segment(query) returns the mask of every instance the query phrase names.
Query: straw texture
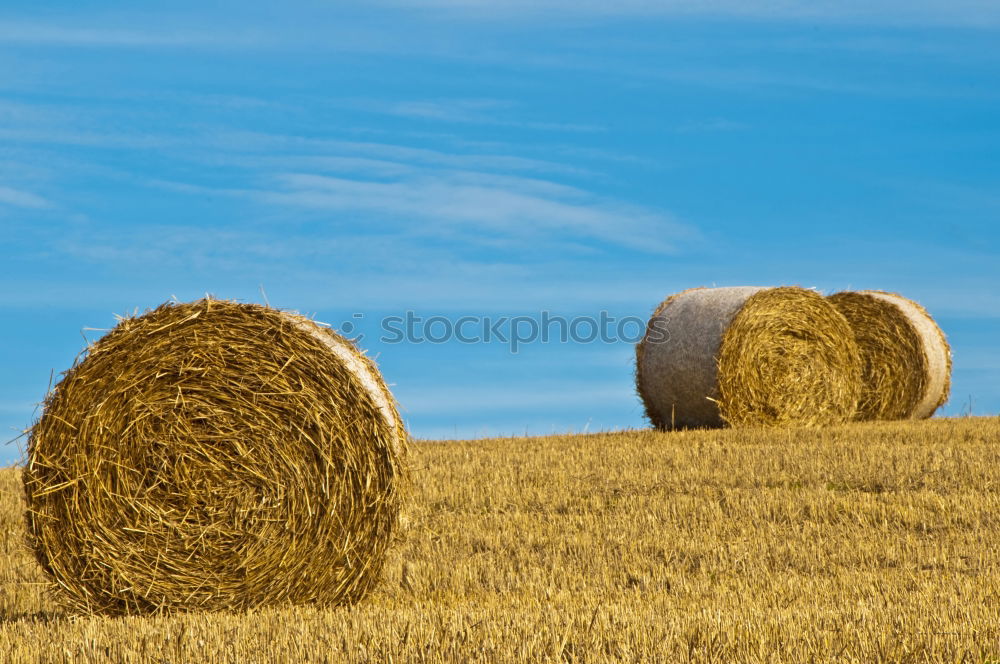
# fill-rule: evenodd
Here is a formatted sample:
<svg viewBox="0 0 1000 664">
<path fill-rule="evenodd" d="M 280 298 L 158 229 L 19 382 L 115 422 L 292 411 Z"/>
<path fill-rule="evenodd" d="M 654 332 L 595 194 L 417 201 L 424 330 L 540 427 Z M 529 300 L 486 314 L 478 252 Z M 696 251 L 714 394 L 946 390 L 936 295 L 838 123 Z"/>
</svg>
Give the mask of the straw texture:
<svg viewBox="0 0 1000 664">
<path fill-rule="evenodd" d="M 668 297 L 655 311 L 636 350 L 636 386 L 652 425 L 661 429 L 731 426 L 825 425 L 852 418 L 860 392 L 860 355 L 847 321 L 816 292 L 794 287 L 772 288 L 734 287 L 688 290 Z"/>
<path fill-rule="evenodd" d="M 406 475 L 406 436 L 390 394 L 373 363 L 343 338 L 302 316 L 256 305 L 206 299 L 189 304 L 165 304 L 137 318 L 125 318 L 68 371 L 46 400 L 43 414 L 30 433 L 27 465 L 23 473 L 29 543 L 64 603 L 79 611 L 121 614 L 177 609 L 240 610 L 277 603 L 345 604 L 360 600 L 377 582 L 386 552 L 396 531 Z"/>
<path fill-rule="evenodd" d="M 950 348 L 942 331 L 925 309 L 902 295 L 880 291 L 846 291 L 829 296 L 828 300 L 845 316 L 853 328 L 863 358 L 863 390 L 858 411 L 858 420 L 922 419 L 929 417 L 947 401 L 950 390 L 951 358 Z"/>
</svg>

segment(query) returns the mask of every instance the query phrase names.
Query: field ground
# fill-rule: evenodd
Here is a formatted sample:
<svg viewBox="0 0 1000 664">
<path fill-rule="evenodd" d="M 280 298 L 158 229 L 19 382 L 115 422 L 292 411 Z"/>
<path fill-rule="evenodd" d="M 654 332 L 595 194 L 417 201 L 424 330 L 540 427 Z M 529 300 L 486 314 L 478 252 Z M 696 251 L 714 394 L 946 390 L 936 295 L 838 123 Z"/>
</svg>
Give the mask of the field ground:
<svg viewBox="0 0 1000 664">
<path fill-rule="evenodd" d="M 22 503 L 17 469 L 0 470 L 0 662 L 35 662 L 510 661 L 814 662 L 990 662 L 1000 659 L 1000 418 L 966 418 L 802 430 L 663 433 L 644 432 L 415 444 L 415 493 L 406 541 L 395 550 L 380 590 L 353 609 L 323 610 L 309 607 L 270 609 L 248 615 L 200 614 L 118 619 L 66 616 L 46 593 L 43 576 L 23 544 Z"/>
</svg>

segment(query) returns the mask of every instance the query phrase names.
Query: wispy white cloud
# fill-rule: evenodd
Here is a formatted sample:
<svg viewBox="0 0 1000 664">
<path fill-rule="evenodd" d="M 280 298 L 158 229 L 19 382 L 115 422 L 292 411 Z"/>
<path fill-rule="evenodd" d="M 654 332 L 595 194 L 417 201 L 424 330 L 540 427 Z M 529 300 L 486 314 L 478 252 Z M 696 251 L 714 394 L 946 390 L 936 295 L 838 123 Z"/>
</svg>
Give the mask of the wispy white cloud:
<svg viewBox="0 0 1000 664">
<path fill-rule="evenodd" d="M 209 145 L 214 149 L 239 154 L 268 153 L 287 156 L 296 155 L 351 157 L 358 156 L 368 159 L 468 170 L 503 171 L 518 171 L 548 173 L 581 174 L 584 170 L 574 166 L 549 160 L 526 157 L 515 154 L 466 153 L 448 152 L 399 144 L 324 138 L 239 131 L 220 131 L 197 139 L 202 146 Z M 508 150 L 515 146 L 506 145 Z"/>
<path fill-rule="evenodd" d="M 595 174 L 571 163 L 521 156 L 517 145 L 494 144 L 495 152 L 475 150 L 473 145 L 445 151 L 395 143 L 224 130 L 172 134 L 159 132 L 130 133 L 78 130 L 51 119 L 41 125 L 0 127 L 0 137 L 29 148 L 40 145 L 68 145 L 86 148 L 155 151 L 175 159 L 228 168 L 227 185 L 140 179 L 126 172 L 103 172 L 99 175 L 140 186 L 149 185 L 192 194 L 222 196 L 251 202 L 254 216 L 267 223 L 326 220 L 332 232 L 343 234 L 359 219 L 376 232 L 392 232 L 411 246 L 398 248 L 403 255 L 431 240 L 430 245 L 447 244 L 453 254 L 434 257 L 446 265 L 464 248 L 493 249 L 537 256 L 546 249 L 564 256 L 599 253 L 603 247 L 627 248 L 647 253 L 669 253 L 698 233 L 666 213 L 597 194 L 566 181 L 592 180 Z M 86 243 L 68 243 L 77 258 L 97 262 L 164 262 L 173 254 L 236 269 L 282 249 L 266 239 L 222 237 L 198 250 L 191 240 L 168 232 L 149 243 L 125 231 L 120 238 L 101 238 L 97 233 Z M 24 206 L 44 204 L 12 188 L 5 197 Z M 296 250 L 307 254 L 339 248 L 322 240 Z M 218 249 L 231 245 L 243 248 L 236 253 Z M 23 119 L 23 107 L 13 109 Z"/>
<path fill-rule="evenodd" d="M 356 212 L 378 215 L 383 219 L 405 221 L 409 231 L 432 236 L 462 237 L 469 241 L 485 232 L 487 238 L 516 238 L 524 242 L 544 242 L 560 244 L 570 241 L 595 241 L 646 252 L 659 253 L 676 251 L 678 241 L 692 236 L 694 231 L 666 214 L 602 198 L 576 188 L 549 182 L 480 173 L 423 173 L 413 178 L 387 182 L 379 182 L 299 173 L 279 174 L 276 188 L 243 192 L 267 204 L 342 213 Z"/>
<path fill-rule="evenodd" d="M 109 132 L 68 130 L 57 128 L 9 127 L 0 129 L 0 139 L 10 142 L 46 145 L 63 145 L 111 149 L 147 149 L 173 147 L 195 143 L 193 139 L 184 137 L 150 134 L 132 134 Z"/>
<path fill-rule="evenodd" d="M 341 146 L 331 146 L 329 152 L 324 151 L 322 141 L 317 144 L 310 142 L 307 147 L 289 150 L 276 149 L 271 151 L 248 148 L 252 152 L 239 152 L 226 149 L 216 150 L 210 144 L 212 139 L 208 138 L 199 145 L 192 144 L 183 157 L 208 165 L 219 166 L 262 172 L 308 172 L 320 174 L 335 173 L 356 177 L 389 178 L 413 175 L 427 168 L 462 171 L 466 170 L 533 175 L 597 177 L 595 173 L 574 165 L 552 161 L 512 155 L 475 153 L 461 154 L 411 148 L 386 144 L 348 144 Z"/>
<path fill-rule="evenodd" d="M 564 19 L 568 16 L 615 16 L 664 17 L 679 16 L 784 20 L 820 20 L 898 25 L 996 26 L 1000 21 L 1000 6 L 988 0 L 813 0 L 807 3 L 796 0 L 621 0 L 614 2 L 599 0 L 379 0 L 380 4 L 410 8 L 419 8 L 453 12 L 475 18 L 534 16 L 550 16 Z"/>
<path fill-rule="evenodd" d="M 52 203 L 48 200 L 34 193 L 0 185 L 0 204 L 4 204 L 21 208 L 36 209 L 42 209 L 52 207 Z"/>
<path fill-rule="evenodd" d="M 512 108 L 512 102 L 494 99 L 453 99 L 451 100 L 421 100 L 386 102 L 364 102 L 362 106 L 391 114 L 457 122 L 481 122 L 493 120 L 488 114 L 500 110 Z"/>
<path fill-rule="evenodd" d="M 737 131 L 748 129 L 750 126 L 745 123 L 722 118 L 711 118 L 703 120 L 685 123 L 678 126 L 677 131 L 681 133 L 700 133 L 723 132 Z"/>
<path fill-rule="evenodd" d="M 46 308 L 81 305 L 118 313 L 152 305 L 176 295 L 182 300 L 199 298 L 208 290 L 219 297 L 260 301 L 258 286 L 263 284 L 272 305 L 307 310 L 405 311 L 418 305 L 423 311 L 468 313 L 485 311 L 532 312 L 542 309 L 593 312 L 597 301 L 601 307 L 616 307 L 646 315 L 665 293 L 689 287 L 690 282 L 675 284 L 654 283 L 604 273 L 561 275 L 568 271 L 566 264 L 525 266 L 441 257 L 416 245 L 392 244 L 383 251 L 372 238 L 341 238 L 336 247 L 328 243 L 326 256 L 317 261 L 318 254 L 297 254 L 281 264 L 264 257 L 254 262 L 250 251 L 244 253 L 234 247 L 213 253 L 198 240 L 198 229 L 191 228 L 185 237 L 196 247 L 185 247 L 186 255 L 158 253 L 164 260 L 141 262 L 150 255 L 128 237 L 83 238 L 59 248 L 61 255 L 73 260 L 73 266 L 103 266 L 117 274 L 127 268 L 131 277 L 78 282 L 71 280 L 10 275 L 0 278 L 0 304 L 5 307 Z M 316 244 L 314 237 L 300 241 L 301 247 Z M 142 275 L 134 267 L 155 265 Z M 101 252 L 93 250 L 98 244 L 111 249 Z M 281 244 L 281 239 L 271 235 L 271 244 Z"/>
<path fill-rule="evenodd" d="M 23 125 L 16 123 L 0 128 L 0 138 L 10 144 L 70 146 L 111 150 L 149 150 L 172 151 L 185 160 L 195 158 L 221 165 L 252 167 L 264 166 L 342 171 L 358 168 L 361 172 L 395 175 L 412 170 L 414 166 L 425 166 L 507 172 L 527 172 L 572 175 L 594 175 L 586 169 L 567 163 L 499 152 L 516 150 L 518 146 L 507 144 L 493 144 L 494 152 L 449 152 L 400 144 L 275 134 L 221 129 L 187 133 L 94 131 L 64 128 L 61 122 L 54 121 L 44 124 Z M 596 155 L 603 159 L 616 159 L 613 155 L 603 153 Z"/>
<path fill-rule="evenodd" d="M 763 40 L 750 38 L 730 41 L 731 46 L 743 48 L 751 48 L 759 52 L 796 53 L 840 53 L 912 58 L 916 57 L 932 59 L 936 62 L 951 62 L 974 63 L 1000 60 L 1000 52 L 983 46 L 990 43 L 993 37 L 989 32 L 971 33 L 964 31 L 953 33 L 949 32 L 932 35 L 925 34 L 919 39 L 914 39 L 913 33 L 906 31 L 867 30 L 854 32 L 837 31 L 833 33 L 799 33 Z"/>
<path fill-rule="evenodd" d="M 217 195 L 251 202 L 258 219 L 330 220 L 329 225 L 343 233 L 355 219 L 363 219 L 369 228 L 389 230 L 417 245 L 429 238 L 449 244 L 454 252 L 465 246 L 537 254 L 545 247 L 566 255 L 591 253 L 607 246 L 637 250 L 646 253 L 668 253 L 698 233 L 665 212 L 598 195 L 564 181 L 592 180 L 595 174 L 574 164 L 517 155 L 521 146 L 496 144 L 492 152 L 465 146 L 452 150 L 432 149 L 396 143 L 212 129 L 186 133 L 90 131 L 67 126 L 57 118 L 38 125 L 0 127 L 0 138 L 27 146 L 64 145 L 98 149 L 155 151 L 173 159 L 227 168 L 226 185 L 142 179 L 128 173 L 101 173 L 102 177 L 200 195 Z M 172 246 L 168 236 L 148 245 L 106 241 L 76 247 L 77 257 L 92 261 L 141 260 L 156 263 L 172 252 L 194 256 L 182 239 Z M 249 257 L 249 247 L 262 247 L 264 252 L 277 250 L 266 241 L 246 243 L 223 237 L 215 246 L 244 246 L 243 257 L 231 256 L 234 265 Z M 12 189 L 4 196 L 10 204 L 42 206 L 45 201 Z M 226 264 L 227 257 L 206 246 L 205 257 Z M 484 101 L 476 107 L 501 109 L 504 104 Z M 23 104 L 10 110 L 24 120 Z M 321 241 L 306 251 L 328 246 Z M 214 171 L 208 181 L 219 182 Z"/>
<path fill-rule="evenodd" d="M 947 84 L 929 85 L 920 81 L 885 77 L 877 72 L 869 76 L 850 78 L 826 74 L 800 73 L 785 67 L 762 66 L 737 65 L 713 66 L 650 68 L 637 68 L 628 74 L 641 79 L 660 80 L 678 83 L 695 87 L 734 91 L 759 91 L 763 89 L 774 91 L 799 91 L 875 97 L 961 97 L 994 98 L 998 96 L 997 90 L 984 90 L 974 85 L 961 82 Z"/>
<path fill-rule="evenodd" d="M 25 182 L 36 182 L 48 180 L 52 174 L 52 162 L 43 164 L 35 162 L 32 154 L 23 155 L 11 150 L 5 150 L 4 152 L 10 155 L 9 159 L 0 158 L 0 180 L 12 184 L 17 183 L 19 189 L 24 189 Z"/>
<path fill-rule="evenodd" d="M 271 40 L 262 33 L 229 29 L 212 31 L 181 29 L 172 30 L 157 29 L 60 26 L 51 23 L 9 21 L 0 21 L 0 41 L 6 45 L 28 44 L 33 45 L 100 47 L 176 47 L 247 46 L 263 45 Z"/>
<path fill-rule="evenodd" d="M 675 253 L 681 243 L 698 238 L 698 231 L 665 213 L 599 196 L 579 188 L 545 180 L 489 173 L 423 169 L 408 177 L 380 181 L 302 173 L 285 173 L 271 176 L 271 183 L 259 188 L 215 189 L 198 185 L 165 181 L 150 182 L 153 186 L 198 195 L 218 195 L 248 199 L 267 206 L 300 211 L 330 219 L 330 225 L 347 227 L 363 221 L 366 227 L 404 235 L 412 240 L 434 238 L 452 243 L 536 252 L 543 247 L 572 253 L 587 250 L 588 245 L 622 247 L 646 253 Z"/>
<path fill-rule="evenodd" d="M 32 103 L 27 103 L 0 98 L 0 122 L 8 126 L 38 126 L 42 124 L 51 124 L 67 119 L 65 113 L 54 109 L 51 105 Z"/>
<path fill-rule="evenodd" d="M 247 155 L 219 154 L 199 154 L 200 160 L 210 163 L 266 172 L 285 171 L 306 171 L 318 173 L 332 173 L 347 174 L 353 177 L 390 178 L 410 175 L 420 170 L 418 165 L 396 161 L 358 156 L 292 154 L 258 155 Z"/>
<path fill-rule="evenodd" d="M 579 132 L 595 132 L 604 131 L 605 127 L 575 123 L 549 122 L 527 120 L 509 117 L 515 106 L 511 101 L 492 99 L 439 99 L 435 100 L 373 101 L 355 101 L 350 104 L 364 110 L 392 115 L 451 123 L 472 124 L 512 127 L 544 131 Z"/>
</svg>

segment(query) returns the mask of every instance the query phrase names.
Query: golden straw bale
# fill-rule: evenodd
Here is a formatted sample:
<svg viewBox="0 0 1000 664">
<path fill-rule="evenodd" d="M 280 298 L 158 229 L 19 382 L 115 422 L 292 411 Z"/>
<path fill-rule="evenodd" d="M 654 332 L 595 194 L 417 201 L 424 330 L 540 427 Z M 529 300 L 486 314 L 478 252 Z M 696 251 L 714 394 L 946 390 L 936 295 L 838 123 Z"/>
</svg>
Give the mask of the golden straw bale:
<svg viewBox="0 0 1000 664">
<path fill-rule="evenodd" d="M 373 362 L 342 337 L 304 317 L 266 307 L 207 298 L 193 303 L 165 304 L 141 316 L 124 318 L 69 369 L 47 398 L 40 419 L 31 430 L 23 478 L 29 541 L 61 600 L 75 611 L 123 614 L 177 609 L 240 610 L 276 603 L 346 604 L 359 600 L 377 583 L 387 549 L 396 533 L 406 475 L 406 436 L 391 395 Z"/>
<path fill-rule="evenodd" d="M 646 334 L 636 349 L 636 383 L 647 415 L 654 426 L 661 429 L 730 426 L 821 425 L 845 421 L 853 417 L 860 391 L 860 355 L 848 322 L 817 292 L 800 288 L 727 287 L 690 289 L 669 297 L 661 303 L 648 322 Z"/>
<path fill-rule="evenodd" d="M 895 293 L 869 290 L 837 293 L 826 298 L 847 318 L 854 331 L 863 359 L 863 389 L 857 417 L 864 420 L 927 419 L 947 401 L 950 390 L 951 358 L 950 348 L 943 332 L 926 310 L 915 302 Z"/>
</svg>

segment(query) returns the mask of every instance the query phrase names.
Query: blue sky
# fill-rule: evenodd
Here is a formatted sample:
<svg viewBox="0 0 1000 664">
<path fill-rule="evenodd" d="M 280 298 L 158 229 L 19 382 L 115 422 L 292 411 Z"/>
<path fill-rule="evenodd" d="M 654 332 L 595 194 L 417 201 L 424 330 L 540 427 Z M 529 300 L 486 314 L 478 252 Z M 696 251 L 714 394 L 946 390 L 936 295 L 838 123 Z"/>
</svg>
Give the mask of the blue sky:
<svg viewBox="0 0 1000 664">
<path fill-rule="evenodd" d="M 632 386 L 631 343 L 535 343 L 512 355 L 505 344 L 392 344 L 379 342 L 379 319 L 411 310 L 422 316 L 609 315 L 644 317 L 669 292 L 699 285 L 803 285 L 828 290 L 877 287 L 904 293 L 928 306 L 952 341 L 955 360 L 953 397 L 942 413 L 1000 413 L 1000 5 L 983 2 L 786 2 L 414 0 L 408 2 L 170 3 L 170 10 L 107 2 L 5 3 L 0 12 L 0 303 L 0 423 L 6 440 L 29 425 L 50 381 L 119 314 L 206 294 L 259 302 L 302 311 L 337 326 L 352 320 L 392 386 L 414 436 L 429 438 L 615 429 L 644 425 Z M 0 464 L 18 458 L 16 444 L 0 449 Z"/>
</svg>

